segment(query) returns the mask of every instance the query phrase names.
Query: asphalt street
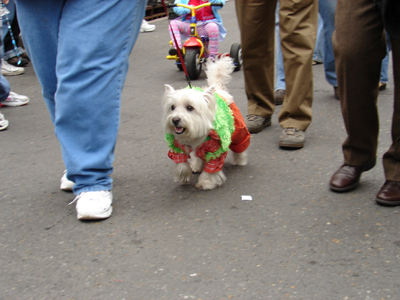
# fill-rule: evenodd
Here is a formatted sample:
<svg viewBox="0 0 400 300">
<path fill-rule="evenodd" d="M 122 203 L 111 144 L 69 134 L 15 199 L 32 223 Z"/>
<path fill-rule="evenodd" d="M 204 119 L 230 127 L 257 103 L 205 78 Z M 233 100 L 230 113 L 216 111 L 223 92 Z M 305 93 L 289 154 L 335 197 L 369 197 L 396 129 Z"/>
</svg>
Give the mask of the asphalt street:
<svg viewBox="0 0 400 300">
<path fill-rule="evenodd" d="M 377 166 L 364 174 L 357 189 L 345 194 L 332 193 L 328 187 L 329 178 L 342 162 L 341 144 L 346 137 L 338 100 L 334 98 L 333 89 L 324 78 L 323 64 L 314 66 L 314 91 L 313 120 L 306 133 L 305 148 L 293 151 L 283 150 L 277 147 L 281 129 L 278 123 L 279 105 L 272 118 L 272 126 L 252 136 L 249 152 L 249 164 L 244 167 L 233 166 L 228 162 L 225 167 L 227 182 L 221 187 L 207 192 L 194 189 L 197 175 L 190 186 L 182 186 L 172 181 L 174 164 L 168 157 L 161 122 L 161 100 L 166 83 L 178 88 L 187 86 L 184 76 L 166 56 L 169 48 L 168 20 L 164 18 L 151 22 L 157 26 L 154 32 L 140 34 L 130 59 L 131 64 L 123 93 L 121 123 L 114 166 L 114 212 L 111 218 L 103 221 L 83 222 L 77 220 L 74 205 L 68 205 L 75 195 L 58 190 L 64 168 L 59 145 L 41 94 L 41 89 L 32 67 L 28 66 L 24 75 L 8 77 L 13 91 L 30 96 L 30 104 L 23 107 L 0 109 L 10 122 L 9 129 L 0 133 L 0 197 L 1 201 L 0 220 L 0 299 L 173 299 L 392 299 L 400 299 L 400 208 L 375 205 L 375 196 L 384 181 L 381 157 L 391 143 L 390 131 L 394 90 L 391 69 L 388 89 L 379 93 L 380 130 Z M 229 35 L 219 48 L 228 53 L 232 43 L 240 41 L 233 0 L 220 11 Z M 228 87 L 243 115 L 247 113 L 243 71 L 234 73 Z M 205 86 L 204 71 L 194 85 Z M 252 201 L 243 201 L 241 195 L 252 195 Z"/>
</svg>

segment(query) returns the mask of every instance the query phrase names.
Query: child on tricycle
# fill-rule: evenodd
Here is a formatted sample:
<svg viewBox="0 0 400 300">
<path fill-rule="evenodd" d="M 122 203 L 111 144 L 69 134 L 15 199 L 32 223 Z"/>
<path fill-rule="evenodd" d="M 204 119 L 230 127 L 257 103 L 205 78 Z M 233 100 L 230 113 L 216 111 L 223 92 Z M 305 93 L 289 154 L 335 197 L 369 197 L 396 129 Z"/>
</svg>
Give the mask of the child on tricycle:
<svg viewBox="0 0 400 300">
<path fill-rule="evenodd" d="M 225 4 L 225 0 L 175 0 L 174 4 L 182 4 L 196 6 L 206 3 L 220 3 L 222 6 L 206 6 L 196 11 L 197 29 L 199 36 L 204 36 L 208 37 L 208 55 L 212 58 L 216 57 L 218 53 L 219 42 L 223 41 L 226 35 L 226 30 L 223 25 L 222 20 L 217 11 L 218 10 Z M 184 15 L 182 20 L 174 20 L 170 22 L 170 27 L 169 29 L 174 48 L 178 47 L 182 50 L 182 38 L 187 39 L 190 35 L 190 21 L 191 17 L 189 9 L 182 7 L 174 7 L 173 9 L 176 14 L 180 15 Z M 172 30 L 174 34 L 178 45 L 176 45 L 172 34 Z M 171 54 L 176 54 L 173 50 Z"/>
</svg>

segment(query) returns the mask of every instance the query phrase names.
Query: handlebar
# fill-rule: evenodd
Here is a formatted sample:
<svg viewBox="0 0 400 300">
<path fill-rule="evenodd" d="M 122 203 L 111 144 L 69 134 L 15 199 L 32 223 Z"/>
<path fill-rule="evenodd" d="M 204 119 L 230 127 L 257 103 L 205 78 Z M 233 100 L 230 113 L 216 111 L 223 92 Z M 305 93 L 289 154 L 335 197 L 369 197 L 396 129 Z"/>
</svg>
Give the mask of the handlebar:
<svg viewBox="0 0 400 300">
<path fill-rule="evenodd" d="M 186 8 L 190 10 L 195 10 L 208 6 L 216 6 L 223 7 L 223 4 L 221 3 L 205 3 L 198 6 L 187 5 L 179 3 L 175 4 L 168 4 L 167 7 L 169 8 L 178 7 L 182 7 Z"/>
</svg>

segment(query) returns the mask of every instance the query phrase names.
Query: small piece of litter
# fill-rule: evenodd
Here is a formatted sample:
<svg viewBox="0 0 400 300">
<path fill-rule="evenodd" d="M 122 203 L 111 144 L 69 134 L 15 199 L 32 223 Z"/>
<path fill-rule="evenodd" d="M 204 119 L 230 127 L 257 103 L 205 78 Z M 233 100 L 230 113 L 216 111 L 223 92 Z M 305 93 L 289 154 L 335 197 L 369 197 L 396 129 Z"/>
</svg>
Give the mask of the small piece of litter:
<svg viewBox="0 0 400 300">
<path fill-rule="evenodd" d="M 241 197 L 243 201 L 251 201 L 252 200 L 252 196 L 248 195 L 242 195 Z"/>
</svg>

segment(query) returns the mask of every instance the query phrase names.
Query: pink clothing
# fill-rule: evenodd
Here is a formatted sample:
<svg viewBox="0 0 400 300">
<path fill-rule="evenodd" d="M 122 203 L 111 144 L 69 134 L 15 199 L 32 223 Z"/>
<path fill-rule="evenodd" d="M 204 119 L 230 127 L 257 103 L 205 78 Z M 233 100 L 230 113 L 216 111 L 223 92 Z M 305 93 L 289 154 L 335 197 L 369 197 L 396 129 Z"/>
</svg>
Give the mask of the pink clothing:
<svg viewBox="0 0 400 300">
<path fill-rule="evenodd" d="M 202 24 L 197 24 L 197 29 L 199 36 L 209 36 L 209 43 L 208 47 L 210 55 L 215 56 L 218 54 L 219 40 L 219 29 L 217 23 L 210 22 L 204 25 Z M 174 34 L 177 42 L 180 49 L 182 48 L 181 34 L 188 36 L 190 35 L 190 23 L 185 21 L 185 22 L 178 20 L 174 20 L 170 22 L 169 31 L 173 42 L 174 48 L 178 48 L 176 47 L 174 39 L 172 35 L 172 30 Z"/>
</svg>

